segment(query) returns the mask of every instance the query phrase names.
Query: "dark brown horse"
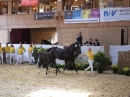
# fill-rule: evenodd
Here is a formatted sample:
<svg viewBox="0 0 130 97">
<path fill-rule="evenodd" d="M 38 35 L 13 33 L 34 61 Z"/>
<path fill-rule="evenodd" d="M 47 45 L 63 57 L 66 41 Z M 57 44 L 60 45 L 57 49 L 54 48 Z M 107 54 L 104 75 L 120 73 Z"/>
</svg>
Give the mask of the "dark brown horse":
<svg viewBox="0 0 130 97">
<path fill-rule="evenodd" d="M 39 71 L 38 75 L 40 72 L 40 70 L 42 63 L 46 62 L 46 75 L 47 77 L 48 67 L 49 69 L 49 64 L 52 63 L 56 66 L 56 77 L 57 75 L 57 70 L 58 70 L 55 60 L 56 60 L 57 48 L 58 47 L 53 47 L 50 52 L 42 52 L 38 54 L 38 63 Z"/>
<path fill-rule="evenodd" d="M 80 44 L 76 43 L 71 44 L 68 48 L 67 46 L 65 49 L 58 48 L 57 51 L 57 58 L 61 60 L 65 60 L 65 69 L 64 67 L 63 72 L 67 67 L 68 60 L 69 62 L 70 60 L 73 64 L 75 68 L 77 75 L 78 73 L 74 60 L 75 60 L 75 56 L 76 58 L 81 52 L 81 48 Z M 74 53 L 75 51 L 75 55 Z"/>
</svg>

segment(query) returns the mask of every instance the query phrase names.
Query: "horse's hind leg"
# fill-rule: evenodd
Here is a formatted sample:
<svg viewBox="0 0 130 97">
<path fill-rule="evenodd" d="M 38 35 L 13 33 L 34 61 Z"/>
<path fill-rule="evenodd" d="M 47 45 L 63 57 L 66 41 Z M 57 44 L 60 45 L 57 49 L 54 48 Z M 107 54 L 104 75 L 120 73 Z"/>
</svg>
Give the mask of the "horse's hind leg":
<svg viewBox="0 0 130 97">
<path fill-rule="evenodd" d="M 41 62 L 38 62 L 38 66 L 37 64 L 38 68 L 38 76 L 40 74 Z"/>
</svg>

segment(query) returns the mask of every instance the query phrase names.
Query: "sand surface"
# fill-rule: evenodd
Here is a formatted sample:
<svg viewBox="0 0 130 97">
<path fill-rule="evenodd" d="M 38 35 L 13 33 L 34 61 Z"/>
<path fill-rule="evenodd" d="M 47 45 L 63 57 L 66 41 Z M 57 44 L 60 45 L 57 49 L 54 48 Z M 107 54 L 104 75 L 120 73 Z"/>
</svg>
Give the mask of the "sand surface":
<svg viewBox="0 0 130 97">
<path fill-rule="evenodd" d="M 84 71 L 79 71 L 79 73 L 80 74 L 76 75 L 75 71 L 69 71 L 67 70 L 63 73 L 58 73 L 58 76 L 55 76 L 55 72 L 54 69 L 51 69 L 47 78 L 45 75 L 45 69 L 42 68 L 41 71 L 40 75 L 38 75 L 38 70 L 36 66 L 37 65 L 33 65 L 23 64 L 20 66 L 11 65 L 3 64 L 5 65 L 0 65 L 0 97 L 130 97 L 127 95 L 130 95 L 130 77 L 122 75 L 120 75 L 112 74 L 112 71 L 105 71 L 104 74 L 99 74 L 96 72 L 95 71 L 95 76 L 91 77 L 91 72 L 89 71 L 86 73 L 82 72 Z"/>
</svg>

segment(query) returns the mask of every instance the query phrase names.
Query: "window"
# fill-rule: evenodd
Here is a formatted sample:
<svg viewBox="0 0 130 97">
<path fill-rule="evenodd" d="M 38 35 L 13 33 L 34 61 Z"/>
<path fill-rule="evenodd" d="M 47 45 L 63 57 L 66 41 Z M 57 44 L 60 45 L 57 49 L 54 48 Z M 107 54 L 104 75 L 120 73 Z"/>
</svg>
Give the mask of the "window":
<svg viewBox="0 0 130 97">
<path fill-rule="evenodd" d="M 63 6 L 64 6 L 63 10 L 75 10 L 86 9 L 90 9 L 91 8 L 91 4 L 92 0 L 63 0 Z"/>
<path fill-rule="evenodd" d="M 112 0 L 100 0 L 99 5 L 100 8 L 109 7 L 122 7 L 123 5 L 123 1 L 121 0 L 114 0 L 116 1 Z M 115 5 L 114 3 L 115 1 Z"/>
<path fill-rule="evenodd" d="M 31 13 L 38 12 L 38 5 L 32 6 L 21 6 L 21 0 L 17 0 L 19 1 L 12 1 L 12 14 L 24 14 Z"/>
<path fill-rule="evenodd" d="M 8 2 L 6 1 L 2 1 L 4 2 L 0 2 L 0 15 L 4 14 L 8 14 Z"/>
<path fill-rule="evenodd" d="M 40 0 L 39 7 L 39 12 L 48 12 L 46 11 L 56 12 L 57 6 L 57 0 L 51 0 L 51 2 L 48 1 L 50 0 Z"/>
</svg>

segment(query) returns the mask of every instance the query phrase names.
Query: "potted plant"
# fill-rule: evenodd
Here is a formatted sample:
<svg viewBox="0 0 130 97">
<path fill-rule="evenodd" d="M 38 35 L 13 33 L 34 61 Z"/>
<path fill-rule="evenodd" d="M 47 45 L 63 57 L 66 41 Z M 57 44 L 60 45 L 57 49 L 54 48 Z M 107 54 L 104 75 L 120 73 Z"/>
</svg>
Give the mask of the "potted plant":
<svg viewBox="0 0 130 97">
<path fill-rule="evenodd" d="M 123 70 L 124 74 L 127 76 L 129 76 L 130 70 L 130 68 L 129 67 L 125 67 Z"/>
<path fill-rule="evenodd" d="M 123 69 L 118 69 L 117 74 L 122 75 L 124 74 Z"/>
<path fill-rule="evenodd" d="M 114 74 L 116 74 L 118 71 L 118 66 L 116 65 L 112 65 L 111 68 L 112 69 Z"/>
<path fill-rule="evenodd" d="M 98 70 L 98 66 L 97 62 L 94 62 L 93 65 L 93 70 L 96 71 Z"/>
<path fill-rule="evenodd" d="M 94 55 L 94 61 L 98 64 L 97 69 L 98 67 L 98 73 L 103 73 L 105 66 L 109 64 L 110 62 L 110 60 L 108 56 L 107 56 L 102 52 L 98 52 L 98 53 Z"/>
<path fill-rule="evenodd" d="M 83 65 L 83 69 L 87 68 L 89 65 L 88 61 L 87 63 L 86 61 Z"/>
<path fill-rule="evenodd" d="M 81 63 L 76 63 L 76 67 L 79 71 L 80 69 L 81 71 L 82 67 Z"/>
</svg>

